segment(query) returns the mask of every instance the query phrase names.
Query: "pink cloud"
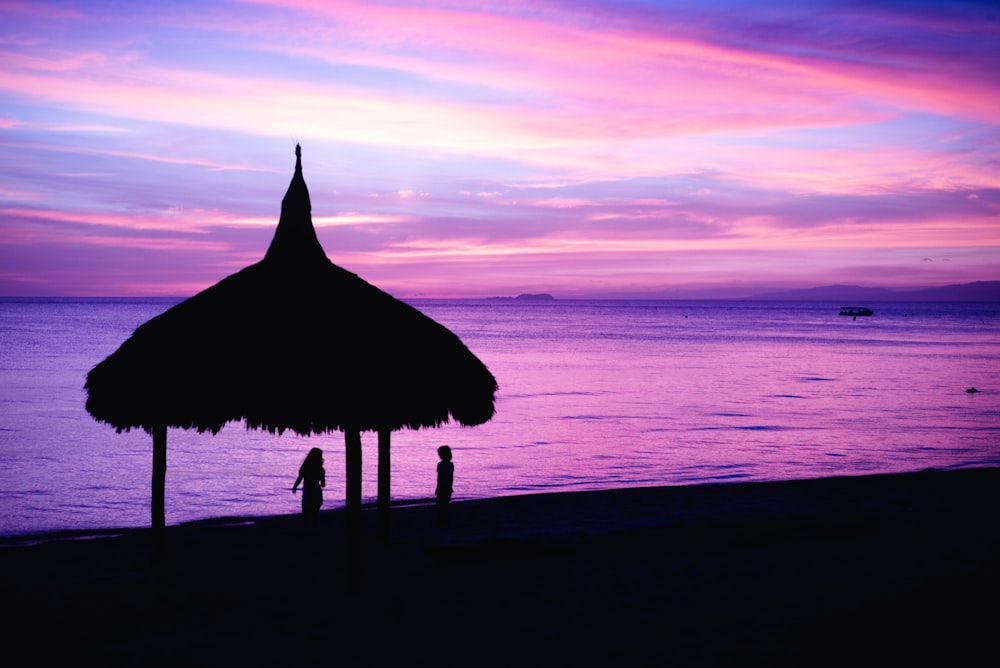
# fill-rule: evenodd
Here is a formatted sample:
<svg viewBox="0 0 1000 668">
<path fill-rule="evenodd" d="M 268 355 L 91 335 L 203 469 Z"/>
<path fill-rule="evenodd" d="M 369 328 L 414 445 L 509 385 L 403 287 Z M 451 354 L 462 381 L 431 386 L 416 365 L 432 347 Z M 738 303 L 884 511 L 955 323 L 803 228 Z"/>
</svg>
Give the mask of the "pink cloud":
<svg viewBox="0 0 1000 668">
<path fill-rule="evenodd" d="M 900 51 L 864 61 L 837 45 L 815 45 L 811 54 L 774 51 L 765 43 L 731 46 L 704 29 L 696 31 L 619 20 L 619 16 L 590 15 L 580 8 L 548 7 L 543 11 L 513 15 L 497 11 L 397 4 L 303 2 L 275 3 L 306 10 L 329 20 L 335 35 L 362 35 L 350 42 L 364 45 L 354 51 L 308 47 L 314 56 L 406 69 L 431 77 L 589 101 L 629 108 L 649 106 L 682 111 L 686 100 L 693 98 L 701 112 L 713 117 L 708 105 L 714 102 L 753 104 L 754 100 L 800 104 L 802 115 L 819 106 L 846 111 L 853 102 L 874 96 L 890 104 L 996 119 L 1000 87 L 992 79 L 976 75 L 975 60 L 938 59 Z M 758 122 L 773 118 L 762 113 Z M 852 110 L 860 118 L 862 109 Z"/>
<path fill-rule="evenodd" d="M 206 228 L 225 225 L 241 224 L 241 219 L 233 214 L 195 210 L 158 214 L 133 212 L 59 211 L 36 209 L 12 208 L 0 208 L 0 217 L 10 220 L 24 220 L 48 223 L 71 223 L 84 226 L 117 228 L 137 231 L 144 230 L 153 230 L 192 233 L 204 232 Z M 275 225 L 273 217 L 268 224 Z"/>
<path fill-rule="evenodd" d="M 856 5 L 761 18 L 754 3 L 711 18 L 703 8 L 587 3 L 470 4 L 300 1 L 146 7 L 130 14 L 82 14 L 67 22 L 23 3 L 3 6 L 0 16 L 17 16 L 0 31 L 0 95 L 13 103 L 0 122 L 2 148 L 28 168 L 2 170 L 0 248 L 30 252 L 41 269 L 48 250 L 60 244 L 118 255 L 123 285 L 195 285 L 260 258 L 291 165 L 273 163 L 276 144 L 304 139 L 317 228 L 332 256 L 399 290 L 444 291 L 470 271 L 486 285 L 510 287 L 604 283 L 622 285 L 717 278 L 821 270 L 831 276 L 837 267 L 908 267 L 909 253 L 956 249 L 981 270 L 983 249 L 997 249 L 998 146 L 993 138 L 1000 115 L 1000 92 L 990 28 L 946 14 L 938 25 L 923 14 Z M 182 278 L 150 277 L 128 252 L 153 263 L 175 261 Z M 261 195 L 262 174 L 274 175 L 274 202 Z"/>
<path fill-rule="evenodd" d="M 993 110 L 996 85 L 931 73 L 897 77 L 883 67 L 724 46 L 663 30 L 622 24 L 596 33 L 573 22 L 551 21 L 553 9 L 526 17 L 438 8 L 342 3 L 293 2 L 280 5 L 312 10 L 332 22 L 314 29 L 357 35 L 346 43 L 363 45 L 355 51 L 334 47 L 328 60 L 403 68 L 428 78 L 504 89 L 515 96 L 499 104 L 449 99 L 434 100 L 362 86 L 192 70 L 89 53 L 17 61 L 0 83 L 15 94 L 62 104 L 72 102 L 92 112 L 262 134 L 286 135 L 291 124 L 311 138 L 427 147 L 436 150 L 497 155 L 595 177 L 681 171 L 704 155 L 654 152 L 642 148 L 645 141 L 752 130 L 850 126 L 889 118 L 887 111 L 856 105 L 863 96 L 934 111 Z M 811 165 L 773 171 L 771 175 L 792 178 L 830 171 L 828 154 Z M 464 54 L 460 59 L 429 52 L 430 45 Z M 712 164 L 731 165 L 734 157 L 716 152 Z M 745 174 L 761 174 L 760 161 L 748 163 Z M 827 175 L 811 179 L 814 184 L 837 184 Z M 314 45 L 311 52 L 322 57 L 325 52 Z M 132 73 L 141 64 L 142 79 Z M 415 45 L 425 51 L 405 51 Z"/>
</svg>

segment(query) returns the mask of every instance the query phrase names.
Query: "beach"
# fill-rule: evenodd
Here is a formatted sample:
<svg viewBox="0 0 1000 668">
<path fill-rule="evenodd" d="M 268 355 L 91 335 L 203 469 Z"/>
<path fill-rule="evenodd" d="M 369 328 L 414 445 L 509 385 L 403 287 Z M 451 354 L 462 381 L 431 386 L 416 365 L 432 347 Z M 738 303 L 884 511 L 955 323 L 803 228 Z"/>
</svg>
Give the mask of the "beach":
<svg viewBox="0 0 1000 668">
<path fill-rule="evenodd" d="M 168 527 L 166 559 L 152 561 L 148 530 L 70 533 L 4 540 L 0 545 L 0 589 L 7 612 L 7 655 L 92 661 L 102 665 L 268 665 L 276 662 L 398 666 L 615 665 L 897 665 L 912 661 L 971 665 L 981 653 L 993 651 L 1000 583 L 1000 468 L 971 469 L 779 482 L 633 488 L 607 491 L 516 496 L 453 503 L 450 528 L 438 528 L 431 503 L 394 506 L 389 542 L 375 539 L 375 509 L 364 509 L 360 573 L 349 570 L 342 510 L 323 511 L 319 528 L 305 527 L 297 515 L 257 518 L 227 518 Z"/>
</svg>

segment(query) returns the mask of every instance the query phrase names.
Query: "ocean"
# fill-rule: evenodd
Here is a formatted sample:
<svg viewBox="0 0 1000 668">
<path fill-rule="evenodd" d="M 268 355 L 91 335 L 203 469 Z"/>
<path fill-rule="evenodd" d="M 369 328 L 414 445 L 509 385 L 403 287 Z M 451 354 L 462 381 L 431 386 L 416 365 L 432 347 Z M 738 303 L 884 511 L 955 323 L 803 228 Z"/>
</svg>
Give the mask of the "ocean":
<svg viewBox="0 0 1000 668">
<path fill-rule="evenodd" d="M 872 303 L 873 317 L 839 317 L 839 303 L 742 301 L 410 300 L 411 304 L 454 331 L 498 379 L 497 416 L 486 425 L 395 432 L 392 443 L 392 499 L 419 502 L 433 496 L 437 446 L 449 444 L 455 455 L 455 499 L 624 487 L 780 480 L 1000 465 L 1000 303 Z M 85 409 L 84 376 L 144 322 L 178 301 L 161 299 L 0 299 L 0 536 L 59 531 L 148 527 L 152 441 L 144 431 L 122 433 L 91 418 Z M 311 446 L 324 449 L 327 473 L 324 509 L 344 505 L 344 449 L 342 433 L 308 437 L 260 433 L 233 422 L 215 436 L 173 429 L 168 432 L 167 524 L 214 518 L 298 513 L 300 497 L 290 492 L 299 465 Z M 377 438 L 363 433 L 363 500 L 375 500 Z"/>
</svg>

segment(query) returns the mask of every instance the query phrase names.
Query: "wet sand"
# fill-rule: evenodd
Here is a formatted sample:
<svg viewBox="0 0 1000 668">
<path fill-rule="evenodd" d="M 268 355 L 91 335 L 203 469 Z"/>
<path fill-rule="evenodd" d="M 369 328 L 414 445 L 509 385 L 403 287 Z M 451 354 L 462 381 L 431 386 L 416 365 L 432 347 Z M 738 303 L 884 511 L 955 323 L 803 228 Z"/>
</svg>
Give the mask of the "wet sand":
<svg viewBox="0 0 1000 668">
<path fill-rule="evenodd" d="M 360 573 L 349 572 L 342 511 L 324 511 L 319 528 L 304 528 L 298 516 L 219 520 L 167 527 L 168 558 L 153 564 L 148 531 L 126 531 L 112 537 L 47 536 L 34 545 L 0 542 L 0 591 L 6 612 L 6 655 L 49 660 L 88 659 L 102 665 L 255 665 L 320 663 L 342 666 L 531 666 L 536 665 L 815 666 L 928 664 L 971 665 L 994 651 L 1000 576 L 1000 468 L 785 482 L 631 489 L 512 497 L 453 503 L 451 529 L 437 529 L 432 505 L 393 507 L 391 541 L 376 541 L 374 509 L 364 511 Z"/>
</svg>

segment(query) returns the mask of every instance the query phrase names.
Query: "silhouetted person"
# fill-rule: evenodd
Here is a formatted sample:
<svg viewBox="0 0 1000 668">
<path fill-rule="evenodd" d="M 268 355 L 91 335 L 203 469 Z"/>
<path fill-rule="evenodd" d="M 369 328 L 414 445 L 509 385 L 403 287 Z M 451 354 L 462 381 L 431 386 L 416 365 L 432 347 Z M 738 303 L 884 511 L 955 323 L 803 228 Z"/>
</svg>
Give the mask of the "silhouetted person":
<svg viewBox="0 0 1000 668">
<path fill-rule="evenodd" d="M 439 526 L 446 527 L 450 525 L 449 504 L 453 490 L 454 466 L 452 462 L 452 453 L 449 446 L 442 446 L 438 448 L 440 460 L 437 466 L 437 483 L 435 491 L 438 521 Z"/>
<path fill-rule="evenodd" d="M 302 514 L 304 524 L 314 526 L 318 525 L 318 514 L 323 501 L 322 490 L 325 486 L 325 470 L 323 466 L 323 454 L 320 448 L 312 448 L 307 455 L 299 470 L 299 474 L 292 488 L 293 495 L 301 482 L 303 488 L 302 501 Z"/>
</svg>

